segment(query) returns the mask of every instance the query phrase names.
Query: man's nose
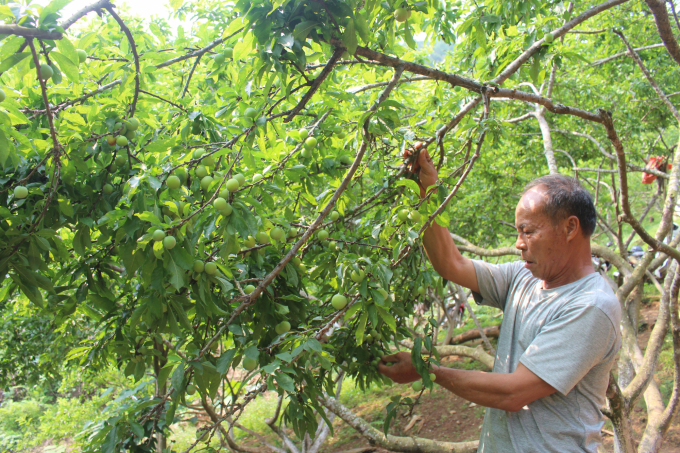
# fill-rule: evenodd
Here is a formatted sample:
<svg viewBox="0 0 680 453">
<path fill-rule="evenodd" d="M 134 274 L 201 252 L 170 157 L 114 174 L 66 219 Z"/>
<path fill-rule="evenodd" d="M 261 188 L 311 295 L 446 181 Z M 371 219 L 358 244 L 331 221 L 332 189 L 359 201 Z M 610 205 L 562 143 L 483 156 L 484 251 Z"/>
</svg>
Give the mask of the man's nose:
<svg viewBox="0 0 680 453">
<path fill-rule="evenodd" d="M 521 235 L 518 235 L 515 246 L 518 249 L 523 251 L 528 249 L 527 248 L 525 241 L 523 240 Z"/>
</svg>

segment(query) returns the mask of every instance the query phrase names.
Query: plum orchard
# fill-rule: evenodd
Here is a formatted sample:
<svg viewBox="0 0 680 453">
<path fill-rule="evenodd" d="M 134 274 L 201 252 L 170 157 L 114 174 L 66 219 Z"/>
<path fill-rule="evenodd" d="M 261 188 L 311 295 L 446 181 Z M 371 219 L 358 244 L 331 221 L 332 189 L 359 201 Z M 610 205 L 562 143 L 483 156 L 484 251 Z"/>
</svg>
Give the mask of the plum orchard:
<svg viewBox="0 0 680 453">
<path fill-rule="evenodd" d="M 208 443 L 218 431 L 232 443 L 221 422 L 235 423 L 246 404 L 268 389 L 288 399 L 283 417 L 300 437 L 315 432 L 340 372 L 351 376 L 363 388 L 382 379 L 375 368 L 381 356 L 413 333 L 406 327 L 419 302 L 444 296 L 444 283 L 428 266 L 418 239 L 429 223 L 452 224 L 452 202 L 481 154 L 484 143 L 498 147 L 504 130 L 493 114 L 491 100 L 522 100 L 536 106 L 539 120 L 549 111 L 574 124 L 591 123 L 605 131 L 615 147 L 620 145 L 608 111 L 593 112 L 552 102 L 550 95 L 501 87 L 511 78 L 553 85 L 556 68 L 574 55 L 563 39 L 573 28 L 624 1 L 613 0 L 572 13 L 572 7 L 553 2 L 506 1 L 485 12 L 475 6 L 435 2 L 267 1 L 214 4 L 170 2 L 178 17 L 197 20 L 194 36 L 156 20 L 147 26 L 120 17 L 110 2 L 100 0 L 69 18 L 61 18 L 59 0 L 44 7 L 0 8 L 8 35 L 0 46 L 2 98 L 0 109 L 1 220 L 0 269 L 2 298 L 25 297 L 53 319 L 56 328 L 86 330 L 88 339 L 65 358 L 89 368 L 113 364 L 136 381 L 153 374 L 156 390 L 114 408 L 118 415 L 91 427 L 91 449 L 100 451 L 163 449 L 170 426 L 187 403 L 199 401 L 214 423 L 198 435 Z M 420 32 L 456 45 L 462 76 L 428 67 L 412 36 Z M 408 170 L 413 156 L 405 153 L 418 139 L 427 143 L 443 180 L 421 200 L 418 185 Z M 435 318 L 414 336 L 413 358 L 423 378 L 413 389 L 432 387 L 428 363 Z M 69 28 L 89 11 L 102 12 L 73 32 Z M 544 148 L 549 171 L 556 172 L 554 149 Z M 427 81 L 429 89 L 414 92 L 406 82 Z M 386 427 L 399 405 L 390 404 Z M 617 155 L 625 176 L 625 153 Z"/>
</svg>

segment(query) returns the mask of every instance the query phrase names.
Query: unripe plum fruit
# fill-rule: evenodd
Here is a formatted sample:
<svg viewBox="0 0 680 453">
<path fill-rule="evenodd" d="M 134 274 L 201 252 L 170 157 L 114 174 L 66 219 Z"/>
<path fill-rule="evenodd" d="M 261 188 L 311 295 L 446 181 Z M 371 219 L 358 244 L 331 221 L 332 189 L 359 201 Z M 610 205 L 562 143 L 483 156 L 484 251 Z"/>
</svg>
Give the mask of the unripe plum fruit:
<svg viewBox="0 0 680 453">
<path fill-rule="evenodd" d="M 409 16 L 409 11 L 404 8 L 397 8 L 394 12 L 394 16 L 395 20 L 399 22 L 403 22 L 407 20 Z"/>
<path fill-rule="evenodd" d="M 78 59 L 79 57 L 79 62 L 82 63 L 86 61 L 87 57 L 87 53 L 86 51 L 81 49 L 77 49 Z"/>
<path fill-rule="evenodd" d="M 113 187 L 112 185 L 107 183 L 103 186 L 103 190 L 104 194 L 108 195 L 112 193 L 113 191 Z"/>
<path fill-rule="evenodd" d="M 253 359 L 249 357 L 245 357 L 243 360 L 243 368 L 247 370 L 248 371 L 252 371 L 256 369 L 258 364 L 257 360 Z"/>
<path fill-rule="evenodd" d="M 233 207 L 229 204 L 227 203 L 226 207 L 220 211 L 221 214 L 226 217 L 232 214 L 233 210 Z"/>
<path fill-rule="evenodd" d="M 116 143 L 117 145 L 122 147 L 128 145 L 128 139 L 124 136 L 118 136 L 116 139 Z"/>
<path fill-rule="evenodd" d="M 214 208 L 218 211 L 221 211 L 227 208 L 228 204 L 226 200 L 223 198 L 219 197 L 214 200 L 213 204 Z"/>
<path fill-rule="evenodd" d="M 181 184 L 180 178 L 177 176 L 172 175 L 167 178 L 166 183 L 168 188 L 173 190 L 179 188 Z"/>
<path fill-rule="evenodd" d="M 195 172 L 194 172 L 197 178 L 201 179 L 208 175 L 208 172 L 205 166 L 201 165 L 196 167 Z"/>
<path fill-rule="evenodd" d="M 201 179 L 200 185 L 203 190 L 207 190 L 210 185 L 213 181 L 213 178 L 210 176 L 206 176 Z"/>
<path fill-rule="evenodd" d="M 253 285 L 248 285 L 243 288 L 245 294 L 249 295 L 250 294 L 255 290 L 255 286 Z"/>
<path fill-rule="evenodd" d="M 344 295 L 340 294 L 337 294 L 332 297 L 331 303 L 333 307 L 337 310 L 340 310 L 344 308 L 347 304 L 347 299 Z"/>
<path fill-rule="evenodd" d="M 323 241 L 328 239 L 329 235 L 328 231 L 324 229 L 322 229 L 318 231 L 317 236 L 318 234 L 318 239 Z"/>
<path fill-rule="evenodd" d="M 398 218 L 401 222 L 405 222 L 409 217 L 409 211 L 406 209 L 402 209 L 398 212 L 397 216 Z"/>
<path fill-rule="evenodd" d="M 420 392 L 423 388 L 423 384 L 421 380 L 413 382 L 411 386 L 412 388 L 415 392 Z"/>
<path fill-rule="evenodd" d="M 14 193 L 14 197 L 18 199 L 23 199 L 27 197 L 28 193 L 28 189 L 24 186 L 16 186 L 13 193 Z"/>
<path fill-rule="evenodd" d="M 197 273 L 201 273 L 204 271 L 205 265 L 202 260 L 196 260 L 194 263 L 193 267 L 193 271 Z"/>
<path fill-rule="evenodd" d="M 240 185 L 239 181 L 234 178 L 230 178 L 225 184 L 225 186 L 229 192 L 234 192 L 238 190 Z"/>
<path fill-rule="evenodd" d="M 217 272 L 217 266 L 215 262 L 206 262 L 204 266 L 204 271 L 209 275 L 215 275 Z"/>
<path fill-rule="evenodd" d="M 115 159 L 115 163 L 118 167 L 122 167 L 126 165 L 127 160 L 125 155 L 120 154 L 118 155 L 117 155 Z"/>
<path fill-rule="evenodd" d="M 301 141 L 305 141 L 309 135 L 308 131 L 306 129 L 302 128 L 298 131 L 298 132 Z"/>
<path fill-rule="evenodd" d="M 252 119 L 256 118 L 258 113 L 254 108 L 250 108 L 249 106 L 244 112 L 244 116 L 245 116 Z"/>
<path fill-rule="evenodd" d="M 282 321 L 282 322 L 276 325 L 275 328 L 276 333 L 279 335 L 283 334 L 291 330 L 291 326 L 290 322 L 286 321 Z"/>
<path fill-rule="evenodd" d="M 270 232 L 270 237 L 275 240 L 277 240 L 277 241 L 282 239 L 284 235 L 284 230 L 279 227 L 274 227 Z"/>
<path fill-rule="evenodd" d="M 156 242 L 163 241 L 166 236 L 166 234 L 163 230 L 159 229 L 158 229 L 153 232 L 152 239 Z"/>
<path fill-rule="evenodd" d="M 244 246 L 245 244 L 247 248 L 251 248 L 255 246 L 256 244 L 256 239 L 252 236 L 248 236 L 247 239 L 244 240 Z"/>
<path fill-rule="evenodd" d="M 305 140 L 304 147 L 311 150 L 317 146 L 317 139 L 313 137 L 309 137 Z"/>
<path fill-rule="evenodd" d="M 39 77 L 43 80 L 45 81 L 51 78 L 53 74 L 53 69 L 47 64 L 41 64 L 39 68 Z"/>
<path fill-rule="evenodd" d="M 334 221 L 338 220 L 340 216 L 339 212 L 335 211 L 332 211 L 330 215 L 330 219 L 333 221 Z"/>
<path fill-rule="evenodd" d="M 261 231 L 262 232 L 258 232 L 256 236 L 257 242 L 260 244 L 266 244 L 270 243 L 269 237 L 266 233 Z"/>
<path fill-rule="evenodd" d="M 166 236 L 163 240 L 163 246 L 164 248 L 169 250 L 175 247 L 176 245 L 176 241 L 175 237 L 171 236 Z"/>
<path fill-rule="evenodd" d="M 246 181 L 246 179 L 244 175 L 240 173 L 235 175 L 234 176 L 233 178 L 237 180 L 239 182 L 239 186 L 241 186 L 245 185 Z"/>
</svg>

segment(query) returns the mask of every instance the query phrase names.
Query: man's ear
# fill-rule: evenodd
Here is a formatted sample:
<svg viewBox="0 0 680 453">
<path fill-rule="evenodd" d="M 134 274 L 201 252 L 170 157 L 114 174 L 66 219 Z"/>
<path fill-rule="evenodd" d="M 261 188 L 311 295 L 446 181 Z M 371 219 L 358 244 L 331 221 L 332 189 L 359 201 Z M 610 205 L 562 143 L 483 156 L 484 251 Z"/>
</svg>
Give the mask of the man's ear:
<svg viewBox="0 0 680 453">
<path fill-rule="evenodd" d="M 581 234 L 581 229 L 580 220 L 575 216 L 570 216 L 565 220 L 564 225 L 566 236 L 567 241 L 571 241 L 579 234 Z"/>
</svg>

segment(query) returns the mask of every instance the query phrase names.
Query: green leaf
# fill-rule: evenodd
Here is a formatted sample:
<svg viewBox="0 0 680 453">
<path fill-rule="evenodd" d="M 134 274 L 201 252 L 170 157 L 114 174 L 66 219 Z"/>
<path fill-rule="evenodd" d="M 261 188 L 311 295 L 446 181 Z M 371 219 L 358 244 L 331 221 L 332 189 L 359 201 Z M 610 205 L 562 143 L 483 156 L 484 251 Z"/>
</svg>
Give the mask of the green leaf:
<svg viewBox="0 0 680 453">
<path fill-rule="evenodd" d="M 34 303 L 41 308 L 45 308 L 44 305 L 42 296 L 37 286 L 32 285 L 24 283 L 20 277 L 15 274 L 10 274 L 10 276 L 14 282 L 18 285 L 20 290 L 24 293 L 29 300 Z"/>
<path fill-rule="evenodd" d="M 287 391 L 291 393 L 295 393 L 295 388 L 293 379 L 289 376 L 277 370 L 274 374 L 277 384 L 282 388 Z"/>
<path fill-rule="evenodd" d="M 138 423 L 134 421 L 130 421 L 130 426 L 131 430 L 135 436 L 139 439 L 142 439 L 144 436 L 144 430 L 142 426 Z"/>
<path fill-rule="evenodd" d="M 318 26 L 318 22 L 309 20 L 307 21 L 303 21 L 297 24 L 293 32 L 293 35 L 297 40 L 302 42 L 305 41 L 310 32 L 316 27 Z"/>
<path fill-rule="evenodd" d="M 356 341 L 357 345 L 361 345 L 363 342 L 366 325 L 368 317 L 368 313 L 367 312 L 363 312 L 359 320 L 356 332 Z"/>
<path fill-rule="evenodd" d="M 321 343 L 317 340 L 313 338 L 309 338 L 305 343 L 303 347 L 308 351 L 312 350 L 318 352 L 322 352 L 322 348 Z"/>
<path fill-rule="evenodd" d="M 236 349 L 229 349 L 222 354 L 218 359 L 216 365 L 217 370 L 220 375 L 224 375 L 229 368 L 236 352 Z"/>
<path fill-rule="evenodd" d="M 151 222 L 152 224 L 159 225 L 161 224 L 161 222 L 155 214 L 149 211 L 145 211 L 145 212 L 134 214 L 138 217 L 143 221 Z"/>
<path fill-rule="evenodd" d="M 80 63 L 76 48 L 69 40 L 65 35 L 62 39 L 56 41 L 57 47 L 62 54 L 70 59 L 73 64 L 77 67 Z"/>
<path fill-rule="evenodd" d="M 49 4 L 42 9 L 39 19 L 41 23 L 50 15 L 54 13 L 58 12 L 73 0 L 52 0 Z"/>
<path fill-rule="evenodd" d="M 412 49 L 416 49 L 417 47 L 416 43 L 412 35 L 411 29 L 408 23 L 408 21 L 406 21 L 403 26 L 404 28 L 404 39 L 408 46 Z"/>
<path fill-rule="evenodd" d="M 5 72 L 20 62 L 27 57 L 32 54 L 29 52 L 21 52 L 23 53 L 18 53 L 10 56 L 3 60 L 0 64 L 0 73 Z"/>
<path fill-rule="evenodd" d="M 415 194 L 419 196 L 420 194 L 420 188 L 416 182 L 410 179 L 404 178 L 399 180 L 395 183 L 395 186 L 405 186 L 412 190 Z"/>
<path fill-rule="evenodd" d="M 180 267 L 185 270 L 192 270 L 194 262 L 194 259 L 181 245 L 169 250 L 170 255 L 175 263 Z"/>
<path fill-rule="evenodd" d="M 350 19 L 347 24 L 344 32 L 342 36 L 342 40 L 350 54 L 353 55 L 355 54 L 358 43 L 355 30 L 354 21 L 353 19 Z"/>
<path fill-rule="evenodd" d="M 392 331 L 396 333 L 397 330 L 396 321 L 395 319 L 389 312 L 377 305 L 376 304 L 376 308 L 378 313 L 385 323 L 389 326 Z"/>
<path fill-rule="evenodd" d="M 117 426 L 113 426 L 108 433 L 103 443 L 102 444 L 101 453 L 116 453 L 117 451 L 116 447 L 118 443 L 117 430 Z"/>
<path fill-rule="evenodd" d="M 344 320 L 346 321 L 350 319 L 361 307 L 361 303 L 354 303 L 346 312 L 344 316 Z"/>
<path fill-rule="evenodd" d="M 76 83 L 79 81 L 79 70 L 77 65 L 72 62 L 70 58 L 58 52 L 52 51 L 54 52 L 50 52 L 50 56 L 58 63 L 60 69 L 67 77 L 71 82 Z"/>
<path fill-rule="evenodd" d="M 175 261 L 173 256 L 171 253 L 170 256 L 165 265 L 165 269 L 169 272 L 170 276 L 169 282 L 174 289 L 179 290 L 183 287 L 185 283 L 184 278 L 185 272 L 183 268 Z"/>
</svg>

